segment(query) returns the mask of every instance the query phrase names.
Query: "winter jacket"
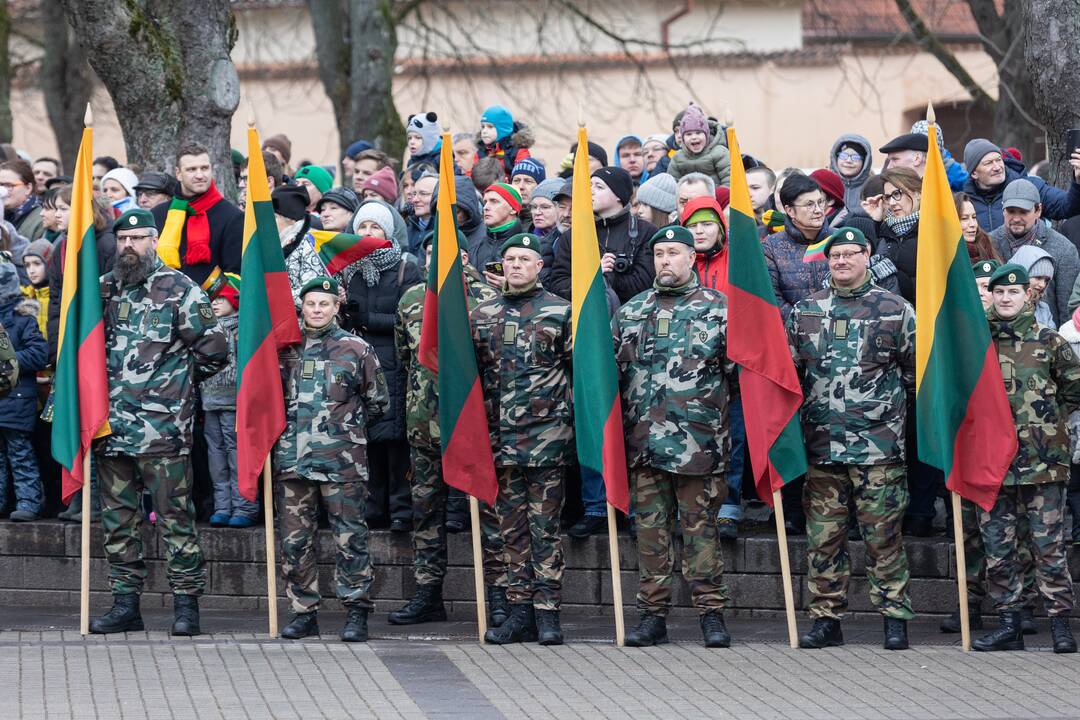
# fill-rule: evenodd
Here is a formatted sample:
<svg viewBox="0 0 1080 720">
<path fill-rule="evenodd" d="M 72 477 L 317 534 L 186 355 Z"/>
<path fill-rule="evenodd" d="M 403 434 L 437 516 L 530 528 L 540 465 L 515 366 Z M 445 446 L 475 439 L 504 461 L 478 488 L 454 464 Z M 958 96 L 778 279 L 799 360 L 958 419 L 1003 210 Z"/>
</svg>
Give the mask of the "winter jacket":
<svg viewBox="0 0 1080 720">
<path fill-rule="evenodd" d="M 187 249 L 187 227 L 182 228 L 179 249 L 181 264 L 179 269 L 200 286 L 217 266 L 224 272 L 240 273 L 243 241 L 244 213 L 235 205 L 223 197 L 206 212 L 210 230 L 210 248 L 211 258 L 209 262 L 189 266 L 184 260 Z M 151 208 L 159 234 L 163 229 L 171 201 L 165 201 Z"/>
<path fill-rule="evenodd" d="M 975 209 L 979 224 L 983 229 L 990 233 L 1003 225 L 1002 195 L 1005 187 L 1012 181 L 1022 178 L 1031 182 L 1039 190 L 1042 207 L 1042 217 L 1051 220 L 1062 220 L 1080 214 L 1080 184 L 1073 181 L 1067 191 L 1048 185 L 1040 177 L 1025 175 L 1007 162 L 1005 182 L 995 187 L 984 191 L 978 188 L 973 178 L 968 178 L 963 187 L 963 191 L 970 197 Z"/>
<path fill-rule="evenodd" d="M 959 192 L 963 190 L 969 177 L 968 171 L 964 168 L 963 164 L 954 159 L 949 150 L 944 150 L 942 156 L 950 189 L 954 192 Z"/>
<path fill-rule="evenodd" d="M 1074 292 L 1074 286 L 1080 271 L 1080 255 L 1075 247 L 1067 238 L 1053 230 L 1044 222 L 1036 222 L 1031 243 L 1041 248 L 1051 255 L 1054 260 L 1055 272 L 1044 293 L 1044 298 L 1052 311 L 1054 320 L 1053 327 L 1070 316 L 1074 303 L 1080 304 L 1080 294 Z M 1015 251 L 1012 245 L 1012 235 L 1006 226 L 1002 225 L 990 234 L 991 241 L 1001 258 L 1011 258 Z"/>
<path fill-rule="evenodd" d="M 1080 411 L 1073 411 L 1069 416 L 1067 423 L 1071 449 L 1071 463 L 1080 465 Z M 1080 332 L 1075 325 L 1072 318 L 1068 318 L 1057 331 L 1069 344 L 1074 354 L 1080 357 Z"/>
<path fill-rule="evenodd" d="M 696 253 L 695 268 L 699 282 L 702 286 L 728 294 L 728 266 L 727 245 L 726 240 L 718 251 L 709 253 L 701 252 Z"/>
<path fill-rule="evenodd" d="M 234 314 L 229 316 L 219 317 L 218 324 L 226 334 L 228 345 L 228 363 L 223 369 L 214 375 L 202 381 L 200 385 L 200 392 L 203 410 L 207 411 L 216 410 L 236 410 L 236 363 L 237 351 L 238 315 Z"/>
<path fill-rule="evenodd" d="M 605 274 L 605 278 L 618 297 L 620 303 L 624 304 L 636 295 L 652 287 L 656 269 L 648 245 L 657 228 L 650 223 L 635 217 L 626 208 L 611 218 L 596 218 L 596 230 L 601 256 L 607 253 L 630 255 L 631 267 L 625 272 L 614 271 Z M 549 279 L 548 289 L 567 300 L 571 300 L 571 232 L 566 232 L 559 240 L 555 250 L 554 263 Z"/>
<path fill-rule="evenodd" d="M 48 345 L 38 329 L 37 319 L 32 313 L 18 309 L 23 300 L 20 293 L 0 302 L 0 322 L 6 330 L 14 349 L 19 369 L 19 379 L 9 394 L 0 399 L 0 427 L 29 432 L 33 430 L 36 422 L 38 397 L 36 373 L 48 365 Z"/>
<path fill-rule="evenodd" d="M 671 159 L 666 171 L 677 180 L 683 176 L 693 172 L 700 172 L 713 178 L 718 186 L 725 186 L 730 184 L 730 154 L 726 146 L 724 135 L 716 134 L 712 138 L 703 151 L 698 154 L 693 154 L 684 146 Z"/>
<path fill-rule="evenodd" d="M 498 259 L 499 255 L 497 246 L 493 248 L 484 223 L 480 197 L 470 178 L 459 175 L 454 177 L 455 187 L 457 216 L 457 228 L 466 238 L 466 249 L 469 255 L 469 264 L 481 271 L 486 263 Z M 431 217 L 434 218 L 437 208 L 438 186 L 436 185 L 431 207 Z M 434 229 L 430 224 L 425 235 L 424 247 L 426 247 L 427 237 Z M 423 261 L 426 256 L 426 249 L 419 256 Z"/>
<path fill-rule="evenodd" d="M 23 299 L 19 309 L 25 314 L 29 314 L 37 319 L 39 329 L 43 338 L 47 337 L 48 317 L 50 291 L 47 283 L 39 288 L 28 284 L 21 287 Z"/>
<path fill-rule="evenodd" d="M 763 251 L 775 294 L 781 305 L 782 316 L 786 320 L 794 304 L 825 288 L 828 277 L 828 264 L 823 260 L 806 263 L 802 261 L 808 245 L 821 241 L 829 234 L 829 228 L 824 224 L 816 237 L 810 242 L 787 219 L 783 230 L 769 235 L 762 242 Z"/>
<path fill-rule="evenodd" d="M 29 243 L 43 236 L 45 231 L 42 218 L 42 208 L 39 201 L 36 197 L 32 196 L 19 207 L 13 210 L 5 210 L 4 219 L 13 225 L 17 233 L 26 238 Z"/>
<path fill-rule="evenodd" d="M 638 135 L 629 134 L 619 139 L 616 144 L 614 154 L 614 167 L 621 167 L 619 156 L 619 151 L 621 146 L 628 141 L 633 141 L 640 145 L 644 145 L 642 140 Z M 648 170 L 643 168 L 641 175 L 637 178 L 632 178 L 635 187 L 646 181 L 652 175 Z"/>
<path fill-rule="evenodd" d="M 395 350 L 394 329 L 397 308 L 401 297 L 408 288 L 423 281 L 418 264 L 413 256 L 403 256 L 399 264 L 380 273 L 377 285 L 368 287 L 362 272 L 356 272 L 348 283 L 346 294 L 345 317 L 342 325 L 345 329 L 362 338 L 373 347 L 385 377 L 390 399 L 390 407 L 368 427 L 368 438 L 371 443 L 405 438 L 405 377 L 401 370 Z"/>
<path fill-rule="evenodd" d="M 544 265 L 540 271 L 539 278 L 540 283 L 546 287 L 548 285 L 550 276 L 553 269 L 556 249 L 562 238 L 562 234 L 557 225 L 540 238 L 541 246 L 541 255 Z"/>
<path fill-rule="evenodd" d="M 56 359 L 63 277 L 63 265 L 66 246 L 66 235 L 54 244 L 54 246 L 49 258 L 48 267 L 49 300 L 48 307 L 47 339 L 49 350 L 49 364 L 55 365 Z M 98 275 L 103 275 L 112 270 L 115 261 L 116 247 L 116 239 L 111 229 L 95 230 L 97 243 Z"/>
<path fill-rule="evenodd" d="M 900 295 L 910 303 L 915 304 L 917 257 L 918 221 L 903 235 L 899 235 L 884 222 L 877 224 L 874 241 L 874 253 L 889 259 L 895 265 Z"/>
<path fill-rule="evenodd" d="M 839 175 L 845 188 L 844 197 L 844 203 L 849 212 L 854 212 L 861 209 L 860 201 L 862 187 L 872 174 L 872 147 L 869 142 L 864 136 L 856 134 L 844 134 L 837 138 L 830 152 L 830 169 Z M 863 165 L 859 173 L 851 177 L 844 176 L 838 168 L 837 157 L 841 147 L 846 144 L 855 144 L 862 148 L 865 154 Z"/>
<path fill-rule="evenodd" d="M 528 148 L 532 147 L 535 143 L 535 137 L 530 127 L 522 123 L 515 121 L 513 127 L 513 131 L 509 138 L 497 141 L 491 145 L 485 145 L 478 133 L 476 139 L 477 150 L 476 159 L 478 160 L 489 156 L 498 157 L 502 159 L 508 181 L 511 177 L 513 166 L 518 162 L 531 156 Z"/>
</svg>

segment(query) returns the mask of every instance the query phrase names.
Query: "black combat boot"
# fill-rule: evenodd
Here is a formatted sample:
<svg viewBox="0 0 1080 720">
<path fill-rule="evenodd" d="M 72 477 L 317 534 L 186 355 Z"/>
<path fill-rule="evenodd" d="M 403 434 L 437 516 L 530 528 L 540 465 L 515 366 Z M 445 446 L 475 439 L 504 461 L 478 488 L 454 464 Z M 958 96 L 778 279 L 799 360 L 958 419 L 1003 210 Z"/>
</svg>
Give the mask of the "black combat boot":
<svg viewBox="0 0 1080 720">
<path fill-rule="evenodd" d="M 641 617 L 636 628 L 628 633 L 625 638 L 625 645 L 629 647 L 646 647 L 669 643 L 666 627 L 666 617 L 645 613 Z"/>
<path fill-rule="evenodd" d="M 401 609 L 391 612 L 388 617 L 389 623 L 393 625 L 408 625 L 447 620 L 446 608 L 443 601 L 441 584 L 418 585 L 415 596 Z"/>
<path fill-rule="evenodd" d="M 90 624 L 90 632 L 97 634 L 110 634 L 114 633 L 145 630 L 140 611 L 140 600 L 136 593 L 114 595 L 114 603 L 112 608 L 103 616 Z"/>
<path fill-rule="evenodd" d="M 1021 627 L 1024 635 L 1033 635 L 1038 634 L 1038 627 L 1034 615 L 1034 608 L 1028 607 L 1024 607 L 1021 611 Z"/>
<path fill-rule="evenodd" d="M 705 648 L 729 648 L 731 644 L 731 636 L 727 629 L 722 614 L 722 610 L 709 610 L 701 616 L 699 622 L 703 633 Z"/>
<path fill-rule="evenodd" d="M 201 634 L 200 625 L 200 617 L 197 596 L 182 594 L 174 594 L 174 622 L 171 629 L 171 636 L 196 636 Z"/>
<path fill-rule="evenodd" d="M 810 631 L 800 639 L 799 647 L 805 649 L 819 649 L 827 647 L 836 647 L 845 645 L 839 619 L 824 617 L 815 618 L 814 623 Z"/>
<path fill-rule="evenodd" d="M 488 609 L 488 623 L 490 627 L 500 627 L 508 618 L 511 611 L 510 604 L 507 597 L 507 589 L 504 587 L 494 586 L 488 588 L 487 611 Z"/>
<path fill-rule="evenodd" d="M 532 603 L 524 603 L 522 604 L 513 604 L 508 619 L 498 627 L 490 629 L 485 633 L 484 640 L 487 643 L 500 645 L 516 643 L 537 642 L 537 629 L 535 612 Z"/>
<path fill-rule="evenodd" d="M 961 626 L 960 611 L 958 609 L 943 619 L 939 625 L 940 632 L 948 634 L 955 634 L 961 632 Z M 971 605 L 969 612 L 969 626 L 971 630 L 983 630 L 983 625 L 982 617 L 976 605 Z"/>
<path fill-rule="evenodd" d="M 535 610 L 538 630 L 538 641 L 540 645 L 562 645 L 564 641 L 561 629 L 560 614 L 560 610 Z"/>
<path fill-rule="evenodd" d="M 1077 653 L 1077 644 L 1071 632 L 1070 623 L 1068 616 L 1061 616 L 1050 618 L 1053 650 L 1056 653 L 1060 654 Z"/>
<path fill-rule="evenodd" d="M 888 650 L 904 650 L 909 648 L 909 644 L 907 628 L 907 621 L 903 619 L 884 617 L 884 648 Z"/>
<path fill-rule="evenodd" d="M 340 639 L 344 642 L 366 642 L 368 639 L 368 609 L 349 605 L 346 621 L 343 629 L 340 635 Z"/>
<path fill-rule="evenodd" d="M 289 624 L 282 629 L 281 634 L 282 638 L 295 640 L 311 636 L 319 636 L 319 630 L 316 611 L 307 613 L 297 613 Z"/>
<path fill-rule="evenodd" d="M 1021 621 L 1021 610 L 1008 610 L 1000 612 L 1000 625 L 998 629 L 972 642 L 972 649 L 979 651 L 996 651 L 1025 650 Z"/>
</svg>

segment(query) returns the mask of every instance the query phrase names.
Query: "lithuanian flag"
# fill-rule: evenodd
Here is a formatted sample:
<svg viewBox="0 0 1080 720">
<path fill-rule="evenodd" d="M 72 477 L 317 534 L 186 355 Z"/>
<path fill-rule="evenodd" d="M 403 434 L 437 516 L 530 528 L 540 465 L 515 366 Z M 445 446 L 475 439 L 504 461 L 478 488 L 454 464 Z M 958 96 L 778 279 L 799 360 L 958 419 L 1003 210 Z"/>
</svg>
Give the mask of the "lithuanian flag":
<svg viewBox="0 0 1080 720">
<path fill-rule="evenodd" d="M 784 323 L 770 279 L 758 235 L 744 168 L 734 127 L 726 129 L 731 158 L 729 224 L 728 355 L 740 368 L 739 378 L 751 464 L 759 498 L 772 506 L 775 491 L 807 472 L 807 463 L 799 414 L 803 399 L 803 393 L 790 352 Z"/>
<path fill-rule="evenodd" d="M 62 497 L 65 504 L 84 485 L 83 461 L 93 438 L 109 434 L 109 388 L 107 375 L 102 303 L 92 203 L 92 129 L 88 127 L 84 129 L 74 172 L 68 234 L 65 242 L 54 392 L 54 416 L 51 433 L 53 456 L 62 467 Z"/>
<path fill-rule="evenodd" d="M 607 288 L 600 266 L 600 254 L 592 205 L 587 134 L 585 127 L 579 127 L 577 148 L 573 168 L 573 202 L 571 223 L 571 277 L 573 385 L 576 444 L 582 475 L 599 476 L 603 478 L 608 503 L 624 513 L 629 513 L 629 495 L 619 381 L 612 338 L 612 329 L 606 295 Z"/>
<path fill-rule="evenodd" d="M 935 125 L 930 117 L 926 172 L 923 178 L 918 239 L 916 313 L 916 411 L 918 455 L 922 461 L 944 471 L 948 489 L 988 510 L 993 506 L 1003 480 L 1017 449 L 1016 431 L 997 356 L 975 281 L 937 142 Z"/>
<path fill-rule="evenodd" d="M 471 332 L 466 297 L 465 283 L 456 226 L 455 185 L 450 134 L 444 133 L 442 139 L 435 227 L 429 259 L 429 271 L 418 355 L 421 363 L 439 376 L 439 418 L 444 482 L 491 505 L 495 502 L 498 489 L 488 424 Z"/>
<path fill-rule="evenodd" d="M 827 237 L 819 242 L 809 245 L 804 253 L 803 262 L 808 263 L 826 260 L 824 249 L 828 239 Z"/>
<path fill-rule="evenodd" d="M 258 493 L 259 475 L 275 442 L 285 428 L 285 407 L 277 350 L 300 341 L 300 332 L 271 203 L 258 133 L 254 128 L 248 128 L 249 178 L 244 220 L 240 300 L 237 348 L 237 395 L 236 404 L 238 475 L 239 488 L 244 497 L 254 501 Z"/>
<path fill-rule="evenodd" d="M 389 240 L 324 230 L 311 230 L 309 234 L 314 244 L 315 249 L 326 268 L 328 274 L 335 274 L 374 251 L 393 246 Z"/>
</svg>

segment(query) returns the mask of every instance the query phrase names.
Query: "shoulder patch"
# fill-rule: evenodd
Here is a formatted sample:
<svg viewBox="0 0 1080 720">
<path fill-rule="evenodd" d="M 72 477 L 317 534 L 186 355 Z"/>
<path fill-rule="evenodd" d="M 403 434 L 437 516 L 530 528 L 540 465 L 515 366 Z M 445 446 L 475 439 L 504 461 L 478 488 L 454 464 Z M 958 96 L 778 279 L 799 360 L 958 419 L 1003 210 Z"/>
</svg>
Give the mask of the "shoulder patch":
<svg viewBox="0 0 1080 720">
<path fill-rule="evenodd" d="M 200 316 L 205 320 L 210 320 L 214 317 L 212 309 L 209 303 L 198 303 L 198 312 Z"/>
</svg>

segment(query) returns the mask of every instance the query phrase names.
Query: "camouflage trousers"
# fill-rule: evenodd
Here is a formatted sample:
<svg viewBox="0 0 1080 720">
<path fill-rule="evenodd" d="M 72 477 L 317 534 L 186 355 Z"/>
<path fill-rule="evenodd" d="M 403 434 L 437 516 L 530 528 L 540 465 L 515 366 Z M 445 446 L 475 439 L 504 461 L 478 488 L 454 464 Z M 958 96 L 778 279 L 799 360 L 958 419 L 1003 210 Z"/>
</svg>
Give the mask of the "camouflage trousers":
<svg viewBox="0 0 1080 720">
<path fill-rule="evenodd" d="M 1019 518 L 1026 515 L 1030 530 L 1029 546 L 1034 558 L 1037 588 L 1042 596 L 1048 617 L 1070 615 L 1074 605 L 1072 581 L 1067 561 L 1065 534 L 1065 485 L 1061 483 L 1048 484 L 1003 486 L 993 508 L 988 512 L 979 508 L 979 515 L 986 560 L 986 578 L 987 592 L 997 611 L 1021 609 L 1025 604 L 1023 589 L 1024 573 L 1019 553 Z"/>
<path fill-rule="evenodd" d="M 719 509 L 727 494 L 726 480 L 722 475 L 684 476 L 653 468 L 637 468 L 632 471 L 632 487 L 636 513 L 637 541 L 640 587 L 637 599 L 639 609 L 648 614 L 666 616 L 672 604 L 672 587 L 676 550 L 673 533 L 676 523 L 680 523 L 682 531 L 682 574 L 689 584 L 693 606 L 702 613 L 727 607 L 730 601 L 723 579 L 723 564 L 717 539 L 717 521 Z"/>
<path fill-rule="evenodd" d="M 368 531 L 365 515 L 367 488 L 365 482 L 314 482 L 296 477 L 276 480 L 274 487 L 279 529 L 281 536 L 282 569 L 286 582 L 286 593 L 294 613 L 316 612 L 320 602 L 316 548 L 318 525 L 318 508 L 320 500 L 325 508 L 336 547 L 335 576 L 335 595 L 346 605 L 370 609 L 374 607 L 369 595 L 374 575 L 368 545 Z"/>
<path fill-rule="evenodd" d="M 901 533 L 902 521 L 908 502 L 904 464 L 883 465 L 812 465 L 809 469 L 803 491 L 808 547 L 808 587 L 811 594 L 809 613 L 811 617 L 842 619 L 847 608 L 851 566 L 847 537 L 849 516 L 849 501 L 853 501 L 865 547 L 867 575 L 871 602 L 883 616 L 907 620 L 914 617 L 908 593 L 910 573 Z"/>
<path fill-rule="evenodd" d="M 447 561 L 447 542 L 446 523 L 449 488 L 443 481 L 440 454 L 411 446 L 412 474 L 414 576 L 417 585 L 442 584 L 446 573 Z M 487 585 L 507 587 L 506 561 L 503 555 L 503 543 L 496 510 L 480 502 L 481 540 L 485 581 Z"/>
<path fill-rule="evenodd" d="M 191 497 L 192 483 L 188 456 L 165 457 L 110 456 L 97 454 L 96 460 L 102 511 L 101 521 L 104 537 L 104 552 L 109 565 L 109 584 L 113 594 L 141 593 L 147 576 L 147 567 L 144 560 L 142 537 L 143 512 L 142 501 L 144 489 L 150 492 L 166 548 L 166 573 L 173 593 L 200 596 L 203 592 L 206 580 L 203 556 L 195 528 L 195 512 Z"/>
<path fill-rule="evenodd" d="M 969 500 L 961 499 L 961 512 L 969 604 L 973 612 L 981 606 L 986 594 L 985 576 L 986 568 L 986 558 L 979 521 L 979 507 Z M 1026 514 L 1017 517 L 1017 557 L 1022 569 L 1023 607 L 1034 608 L 1038 594 L 1035 585 L 1035 568 L 1030 546 L 1030 526 Z"/>
<path fill-rule="evenodd" d="M 565 495 L 565 467 L 501 467 L 497 469 L 499 490 L 495 508 L 500 520 L 504 556 L 507 564 L 508 598 L 512 604 L 532 603 L 536 609 L 558 610 L 560 606 L 562 581 L 564 570 L 560 522 Z"/>
</svg>

